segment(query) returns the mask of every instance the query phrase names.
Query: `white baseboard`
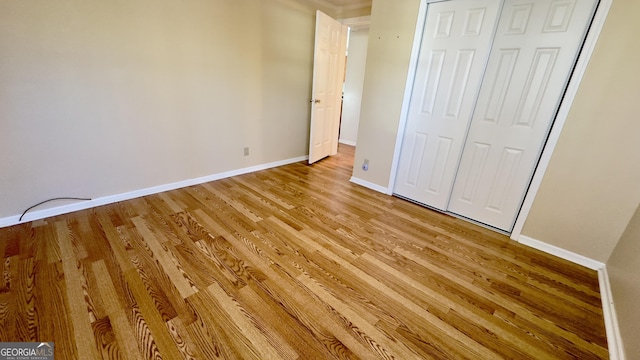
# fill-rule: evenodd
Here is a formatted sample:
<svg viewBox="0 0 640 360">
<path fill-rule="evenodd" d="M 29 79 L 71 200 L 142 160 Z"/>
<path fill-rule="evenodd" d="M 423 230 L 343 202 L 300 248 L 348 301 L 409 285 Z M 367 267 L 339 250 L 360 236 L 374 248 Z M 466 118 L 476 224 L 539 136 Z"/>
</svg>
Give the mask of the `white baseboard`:
<svg viewBox="0 0 640 360">
<path fill-rule="evenodd" d="M 347 140 L 341 139 L 339 139 L 339 143 L 351 146 L 356 146 L 356 142 L 354 141 Z"/>
<path fill-rule="evenodd" d="M 77 211 L 149 195 L 204 183 L 276 167 L 302 161 L 308 160 L 308 156 L 303 156 L 254 166 L 225 172 L 192 179 L 185 180 L 173 183 L 156 186 L 124 193 L 97 198 L 87 201 L 83 201 L 61 206 L 29 212 L 23 217 L 22 221 L 19 220 L 20 215 L 11 216 L 0 219 L 0 228 L 15 225 L 20 223 L 42 219 L 49 217 Z"/>
<path fill-rule="evenodd" d="M 518 238 L 518 242 L 536 249 L 597 271 L 598 275 L 601 298 L 608 344 L 609 356 L 611 360 L 625 360 L 624 349 L 619 327 L 611 290 L 609 278 L 607 271 L 606 264 L 583 256 L 523 235 Z"/>
<path fill-rule="evenodd" d="M 363 180 L 355 177 L 351 177 L 350 181 L 361 186 L 386 194 L 388 194 L 388 189 L 385 187 L 369 182 Z"/>
<path fill-rule="evenodd" d="M 598 270 L 598 274 L 602 304 L 609 352 L 609 356 L 611 360 L 625 360 L 624 348 L 618 322 L 613 299 L 610 282 L 606 266 L 605 266 Z"/>
<path fill-rule="evenodd" d="M 603 263 L 569 251 L 543 242 L 523 235 L 522 235 L 516 240 L 520 243 L 544 252 L 583 266 L 593 270 L 599 270 L 606 265 Z"/>
</svg>

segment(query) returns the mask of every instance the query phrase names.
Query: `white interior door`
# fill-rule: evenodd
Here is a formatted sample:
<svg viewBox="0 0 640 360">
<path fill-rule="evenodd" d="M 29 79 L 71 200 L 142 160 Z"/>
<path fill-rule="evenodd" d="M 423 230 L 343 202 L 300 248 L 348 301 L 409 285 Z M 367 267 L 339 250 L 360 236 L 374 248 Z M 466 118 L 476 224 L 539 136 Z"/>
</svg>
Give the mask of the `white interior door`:
<svg viewBox="0 0 640 360">
<path fill-rule="evenodd" d="M 348 31 L 348 27 L 341 24 L 324 13 L 317 11 L 316 16 L 316 25 L 312 99 L 312 105 L 310 127 L 309 164 L 313 163 L 323 158 L 337 153 L 341 105 L 342 99 L 342 89 L 345 67 L 346 46 Z"/>
<path fill-rule="evenodd" d="M 497 0 L 455 0 L 429 4 L 408 115 L 394 189 L 394 193 L 442 210 L 446 209 L 467 130 L 486 64 L 501 2 Z"/>
<path fill-rule="evenodd" d="M 511 230 L 554 118 L 596 5 L 596 0 L 506 0 L 498 27 L 485 76 L 474 112 L 448 209 L 452 212 L 507 231 Z"/>
</svg>

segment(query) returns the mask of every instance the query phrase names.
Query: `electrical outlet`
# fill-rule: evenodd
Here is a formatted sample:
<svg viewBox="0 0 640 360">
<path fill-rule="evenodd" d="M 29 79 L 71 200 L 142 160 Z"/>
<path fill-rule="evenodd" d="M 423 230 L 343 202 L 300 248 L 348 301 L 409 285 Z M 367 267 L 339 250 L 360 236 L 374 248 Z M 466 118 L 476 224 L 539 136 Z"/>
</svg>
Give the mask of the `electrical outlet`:
<svg viewBox="0 0 640 360">
<path fill-rule="evenodd" d="M 362 169 L 365 171 L 367 171 L 369 167 L 369 161 L 368 159 L 364 159 L 363 166 L 362 164 Z"/>
<path fill-rule="evenodd" d="M 250 154 L 249 149 L 250 151 L 249 147 L 244 147 L 244 156 L 249 156 L 249 152 Z"/>
</svg>

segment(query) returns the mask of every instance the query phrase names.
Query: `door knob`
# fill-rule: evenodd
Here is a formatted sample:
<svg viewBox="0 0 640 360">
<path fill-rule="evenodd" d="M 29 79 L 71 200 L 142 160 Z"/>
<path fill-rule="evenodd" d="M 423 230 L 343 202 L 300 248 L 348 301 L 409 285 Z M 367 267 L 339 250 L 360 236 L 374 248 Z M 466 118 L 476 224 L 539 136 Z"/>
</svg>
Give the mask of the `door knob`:
<svg viewBox="0 0 640 360">
<path fill-rule="evenodd" d="M 316 104 L 317 104 L 321 102 L 321 100 L 319 99 L 313 99 L 309 101 Z"/>
</svg>

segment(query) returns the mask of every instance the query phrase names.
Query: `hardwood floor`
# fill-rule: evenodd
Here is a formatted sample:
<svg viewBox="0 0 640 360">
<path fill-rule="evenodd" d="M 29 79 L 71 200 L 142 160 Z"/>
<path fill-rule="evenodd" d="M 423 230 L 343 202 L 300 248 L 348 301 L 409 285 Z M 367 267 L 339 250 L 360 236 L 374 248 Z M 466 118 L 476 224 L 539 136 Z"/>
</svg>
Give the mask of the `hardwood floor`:
<svg viewBox="0 0 640 360">
<path fill-rule="evenodd" d="M 353 149 L 342 145 L 340 154 L 311 166 L 299 163 L 7 228 L 0 230 L 0 253 L 3 257 L 0 288 L 0 341 L 55 341 L 55 359 L 327 359 L 332 358 L 395 359 L 586 359 L 609 358 L 596 273 L 518 244 L 489 230 L 350 183 Z"/>
</svg>

